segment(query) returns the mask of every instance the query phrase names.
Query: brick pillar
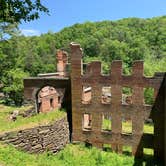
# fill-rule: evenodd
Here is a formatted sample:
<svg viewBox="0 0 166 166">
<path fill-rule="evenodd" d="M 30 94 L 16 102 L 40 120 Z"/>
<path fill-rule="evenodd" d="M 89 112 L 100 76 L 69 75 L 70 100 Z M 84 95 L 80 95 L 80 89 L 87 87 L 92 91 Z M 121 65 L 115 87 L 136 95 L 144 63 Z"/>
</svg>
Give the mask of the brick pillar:
<svg viewBox="0 0 166 166">
<path fill-rule="evenodd" d="M 82 90 L 81 74 L 82 72 L 82 51 L 79 44 L 70 43 L 71 53 L 71 81 L 72 99 L 72 123 L 73 131 L 72 135 L 73 141 L 78 141 L 80 136 L 79 132 L 82 131 L 82 119 L 83 119 L 82 115 L 81 110 L 79 110 L 81 104 Z"/>
<path fill-rule="evenodd" d="M 55 95 L 54 94 L 53 99 L 52 105 L 53 109 L 59 109 L 58 101 L 58 97 L 59 96 Z"/>
<path fill-rule="evenodd" d="M 67 53 L 65 51 L 59 50 L 58 49 L 56 57 L 57 61 L 57 72 L 58 72 L 60 76 L 62 76 L 66 75 L 66 71 L 67 57 Z"/>
<path fill-rule="evenodd" d="M 111 92 L 112 100 L 111 98 L 112 110 L 112 118 L 111 116 L 112 122 L 112 128 L 113 138 L 115 141 L 111 144 L 113 151 L 121 153 L 122 151 L 122 145 L 120 144 L 119 143 L 121 139 L 122 125 L 122 113 L 121 108 L 122 94 L 121 90 L 122 88 L 120 84 L 119 86 L 119 81 L 121 80 L 122 76 L 122 61 L 120 61 L 116 60 L 118 61 L 113 61 L 111 67 L 111 79 L 113 83 L 111 86 Z"/>
<path fill-rule="evenodd" d="M 42 99 L 41 108 L 41 112 L 45 113 L 50 111 L 51 107 L 50 105 L 50 101 L 47 97 L 43 97 Z"/>
<path fill-rule="evenodd" d="M 143 111 L 141 108 L 141 107 L 143 104 L 143 100 L 144 96 L 143 87 L 142 87 L 138 85 L 133 85 L 132 87 L 133 93 L 132 97 L 132 101 L 135 106 L 137 106 L 134 111 L 135 111 L 135 113 L 132 117 L 132 127 L 133 139 L 132 154 L 136 156 L 137 157 L 143 157 L 143 148 L 141 138 L 142 140 L 143 132 L 143 128 L 144 122 Z M 132 72 L 133 82 L 135 83 L 138 81 L 143 79 L 143 71 L 144 73 L 143 61 L 134 61 L 132 68 Z"/>
</svg>

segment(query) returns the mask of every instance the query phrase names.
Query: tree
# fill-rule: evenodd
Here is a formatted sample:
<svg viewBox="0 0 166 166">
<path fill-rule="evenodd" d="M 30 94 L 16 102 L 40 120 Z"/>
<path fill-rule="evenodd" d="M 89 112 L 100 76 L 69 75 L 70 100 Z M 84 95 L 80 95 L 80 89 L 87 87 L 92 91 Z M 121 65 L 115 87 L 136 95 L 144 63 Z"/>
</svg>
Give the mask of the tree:
<svg viewBox="0 0 166 166">
<path fill-rule="evenodd" d="M 7 38 L 9 37 L 7 36 L 15 36 L 20 34 L 20 32 L 18 28 L 18 24 L 16 23 L 11 23 L 1 22 L 0 20 L 0 41 L 5 40 Z"/>
<path fill-rule="evenodd" d="M 23 78 L 27 77 L 28 75 L 29 74 L 23 71 L 21 70 L 23 69 L 15 68 L 17 69 L 12 69 L 6 72 L 6 76 L 2 78 L 3 84 L 4 84 L 3 91 L 4 92 L 6 97 L 8 98 L 5 100 L 6 104 L 10 104 L 14 102 L 14 104 L 19 106 L 22 105 L 23 99 Z"/>
<path fill-rule="evenodd" d="M 11 37 L 16 32 L 14 31 L 18 31 L 18 24 L 24 21 L 28 22 L 32 20 L 40 18 L 39 17 L 39 13 L 42 12 L 49 14 L 49 10 L 44 6 L 41 4 L 40 0 L 0 0 L 0 41 L 4 40 L 6 36 L 8 39 L 10 35 Z"/>
<path fill-rule="evenodd" d="M 48 9 L 44 6 L 41 4 L 40 0 L 34 0 L 36 1 L 28 0 L 1 0 L 0 3 L 0 21 L 10 23 L 20 22 L 19 23 L 23 20 L 28 22 L 32 20 L 40 18 L 39 17 L 39 12 L 42 12 L 49 13 Z"/>
</svg>

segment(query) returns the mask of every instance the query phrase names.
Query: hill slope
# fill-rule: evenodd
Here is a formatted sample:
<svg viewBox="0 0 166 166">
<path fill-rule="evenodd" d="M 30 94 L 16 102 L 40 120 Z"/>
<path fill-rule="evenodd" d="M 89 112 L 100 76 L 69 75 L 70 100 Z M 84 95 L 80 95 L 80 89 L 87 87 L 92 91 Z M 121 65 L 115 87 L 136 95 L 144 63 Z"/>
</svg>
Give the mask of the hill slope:
<svg viewBox="0 0 166 166">
<path fill-rule="evenodd" d="M 6 41 L 0 43 L 0 78 L 4 85 L 3 91 L 10 96 L 8 97 L 17 99 L 16 103 L 22 103 L 22 78 L 29 75 L 34 76 L 42 72 L 55 72 L 55 54 L 57 49 L 61 48 L 69 52 L 69 43 L 73 41 L 80 43 L 84 51 L 84 61 L 89 61 L 94 59 L 98 59 L 102 61 L 104 65 L 104 71 L 107 72 L 109 64 L 115 59 L 121 59 L 124 61 L 125 73 L 129 73 L 133 60 L 145 59 L 145 75 L 152 75 L 156 71 L 166 71 L 166 16 L 149 19 L 129 18 L 116 21 L 106 21 L 91 23 L 90 21 L 83 24 L 76 24 L 70 27 L 65 28 L 61 31 L 57 33 L 53 33 L 49 32 L 38 37 L 13 36 L 10 40 Z"/>
</svg>

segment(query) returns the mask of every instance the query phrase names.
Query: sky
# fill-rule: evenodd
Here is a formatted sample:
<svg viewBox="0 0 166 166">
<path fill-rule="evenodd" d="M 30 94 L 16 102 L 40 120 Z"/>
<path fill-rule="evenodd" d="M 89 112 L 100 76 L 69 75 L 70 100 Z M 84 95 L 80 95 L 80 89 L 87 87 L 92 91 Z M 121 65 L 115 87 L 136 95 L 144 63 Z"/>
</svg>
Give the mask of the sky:
<svg viewBox="0 0 166 166">
<path fill-rule="evenodd" d="M 166 15 L 166 0 L 41 0 L 42 4 L 48 8 L 50 12 L 50 15 L 44 14 L 42 12 L 40 19 L 26 23 L 24 22 L 19 26 L 23 34 L 26 36 L 40 35 L 49 31 L 54 32 L 58 32 L 64 28 L 72 25 L 78 23 L 83 23 L 89 21 L 93 22 L 107 20 L 118 20 L 124 18 L 133 17 L 146 18 L 150 18 L 159 16 Z"/>
</svg>

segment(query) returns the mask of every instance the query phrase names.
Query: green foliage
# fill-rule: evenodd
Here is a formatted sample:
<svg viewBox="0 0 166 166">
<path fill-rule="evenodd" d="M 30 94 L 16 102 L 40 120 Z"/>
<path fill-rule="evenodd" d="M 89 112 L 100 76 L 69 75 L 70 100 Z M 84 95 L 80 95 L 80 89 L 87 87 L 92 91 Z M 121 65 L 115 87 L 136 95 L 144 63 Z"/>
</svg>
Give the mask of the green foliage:
<svg viewBox="0 0 166 166">
<path fill-rule="evenodd" d="M 146 104 L 150 104 L 151 106 L 154 102 L 154 89 L 152 88 L 145 88 L 144 91 L 144 103 Z"/>
<path fill-rule="evenodd" d="M 6 71 L 5 75 L 6 76 L 2 78 L 2 79 L 4 86 L 3 91 L 6 95 L 8 97 L 6 101 L 7 104 L 10 104 L 7 102 L 11 101 L 14 101 L 14 104 L 17 105 L 21 105 L 23 101 L 23 78 L 27 77 L 29 75 L 20 69 L 19 68 L 13 69 L 12 69 L 8 71 Z"/>
<path fill-rule="evenodd" d="M 63 49 L 69 52 L 69 43 L 74 41 L 80 43 L 84 51 L 84 62 L 88 62 L 92 60 L 98 60 L 102 61 L 103 74 L 108 74 L 110 71 L 110 65 L 113 60 L 118 59 L 123 60 L 123 70 L 125 74 L 131 74 L 131 69 L 133 61 L 142 59 L 146 62 L 144 63 L 145 69 L 144 74 L 147 76 L 153 76 L 154 73 L 159 71 L 164 73 L 166 70 L 166 47 L 165 43 L 166 33 L 166 16 L 149 19 L 129 18 L 116 21 L 107 21 L 91 23 L 92 22 L 87 22 L 83 24 L 76 24 L 70 27 L 65 28 L 61 31 L 57 33 L 53 33 L 49 32 L 38 37 L 27 37 L 15 35 L 9 40 L 0 42 L 0 78 L 9 78 L 7 73 L 11 70 L 16 70 L 18 68 L 31 76 L 36 76 L 38 73 L 55 72 L 55 67 L 56 63 L 55 58 L 55 54 L 57 49 Z M 11 84 L 5 82 L 6 87 L 10 86 Z"/>
<path fill-rule="evenodd" d="M 16 36 L 14 35 L 18 34 L 19 30 L 18 29 L 18 24 L 16 23 L 7 23 L 0 21 L 0 41 L 5 40 L 5 38 L 9 37 L 10 36 Z"/>
<path fill-rule="evenodd" d="M 127 87 L 123 87 L 122 90 L 122 94 L 129 95 L 127 96 L 132 95 L 132 89 Z"/>
<path fill-rule="evenodd" d="M 166 56 L 162 57 L 164 58 L 158 59 L 153 58 L 151 59 L 145 59 L 144 67 L 145 73 L 143 73 L 147 76 L 152 76 L 155 74 L 153 73 L 165 71 L 166 73 Z"/>
<path fill-rule="evenodd" d="M 103 119 L 102 126 L 102 130 L 111 130 L 112 125 L 111 124 L 111 119 Z"/>
<path fill-rule="evenodd" d="M 12 23 L 16 22 L 20 22 L 21 20 L 28 21 L 29 21 L 40 18 L 39 17 L 39 12 L 44 12 L 48 13 L 48 9 L 42 5 L 42 3 L 38 0 L 33 1 L 31 0 L 1 0 L 0 5 L 0 20 L 2 20 L 4 22 Z"/>
<path fill-rule="evenodd" d="M 40 17 L 40 13 L 43 12 L 49 14 L 49 10 L 44 6 L 42 4 L 40 0 L 1 0 L 0 3 L 0 40 L 4 40 L 6 36 L 7 37 L 12 36 L 14 31 L 18 30 L 18 29 L 17 25 L 23 21 L 28 22 L 32 20 L 38 19 Z"/>
</svg>

